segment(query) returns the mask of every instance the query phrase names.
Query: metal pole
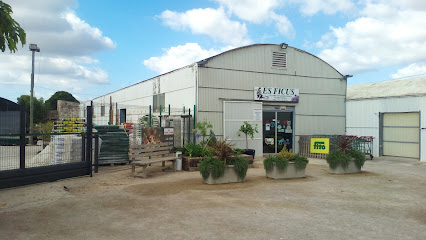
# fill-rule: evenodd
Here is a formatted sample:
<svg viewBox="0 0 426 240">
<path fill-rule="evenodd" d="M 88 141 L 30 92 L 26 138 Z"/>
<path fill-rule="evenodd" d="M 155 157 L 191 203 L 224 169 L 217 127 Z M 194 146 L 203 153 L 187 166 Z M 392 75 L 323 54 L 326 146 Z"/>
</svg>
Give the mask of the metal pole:
<svg viewBox="0 0 426 240">
<path fill-rule="evenodd" d="M 96 134 L 95 137 L 95 145 L 94 162 L 94 172 L 97 173 L 98 173 L 98 163 L 99 165 L 98 161 L 99 145 L 99 134 Z"/>
<path fill-rule="evenodd" d="M 34 105 L 33 101 L 34 81 L 34 66 L 35 52 L 36 51 L 32 50 L 32 65 L 31 82 L 30 100 L 30 129 L 29 133 L 32 134 L 33 132 L 33 105 Z M 31 138 L 30 141 L 30 145 L 32 141 L 32 139 Z"/>
<path fill-rule="evenodd" d="M 25 134 L 26 119 L 25 114 L 25 103 L 22 102 L 20 108 L 20 169 L 24 169 L 25 167 L 25 144 L 26 146 L 25 139 L 26 141 Z"/>
<path fill-rule="evenodd" d="M 195 129 L 196 123 L 196 105 L 194 105 L 193 116 L 194 114 L 193 121 L 193 126 Z M 196 142 L 195 133 L 193 136 L 193 142 L 195 145 Z"/>
<path fill-rule="evenodd" d="M 87 136 L 86 143 L 87 147 L 86 148 L 86 159 L 88 166 L 90 172 L 89 173 L 92 178 L 92 151 L 93 129 L 93 118 L 92 120 L 93 114 L 93 110 L 92 106 L 87 106 Z"/>
<path fill-rule="evenodd" d="M 151 113 L 151 105 L 149 105 L 149 121 L 148 126 L 151 127 L 151 122 L 152 118 Z"/>
<path fill-rule="evenodd" d="M 170 112 L 171 114 L 170 103 L 168 106 L 168 119 L 169 117 L 168 125 L 170 128 Z"/>
<path fill-rule="evenodd" d="M 189 107 L 188 112 L 188 143 L 192 142 L 191 141 L 190 137 L 191 131 L 191 126 L 190 128 L 191 120 L 191 111 Z"/>
</svg>

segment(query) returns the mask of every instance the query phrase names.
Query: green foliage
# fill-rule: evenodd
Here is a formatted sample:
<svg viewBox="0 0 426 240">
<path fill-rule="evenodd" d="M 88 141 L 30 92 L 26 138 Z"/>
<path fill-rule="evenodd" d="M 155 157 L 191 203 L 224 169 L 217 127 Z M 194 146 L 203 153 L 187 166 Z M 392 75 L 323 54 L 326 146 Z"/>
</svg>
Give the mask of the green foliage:
<svg viewBox="0 0 426 240">
<path fill-rule="evenodd" d="M 73 95 L 65 91 L 58 91 L 53 95 L 46 101 L 46 105 L 50 107 L 48 108 L 51 110 L 57 110 L 57 102 L 58 100 L 62 100 L 66 101 L 75 102 L 79 103 L 79 101 L 75 99 Z"/>
<path fill-rule="evenodd" d="M 244 132 L 246 139 L 246 149 L 248 149 L 248 137 L 249 135 L 252 140 L 254 138 L 254 134 L 259 132 L 258 131 L 257 124 L 252 125 L 252 124 L 246 121 L 244 121 L 244 124 L 240 126 L 240 128 L 238 131 L 238 136 L 240 136 L 242 132 L 243 134 Z"/>
<path fill-rule="evenodd" d="M 366 160 L 365 155 L 365 154 L 359 151 L 355 150 L 352 150 L 347 153 L 353 158 L 357 167 L 362 168 Z"/>
<path fill-rule="evenodd" d="M 26 42 L 26 35 L 25 31 L 21 28 L 19 23 L 14 20 L 11 16 L 13 12 L 11 6 L 7 4 L 0 0 L 0 48 L 3 53 L 6 49 L 6 43 L 11 53 L 16 52 L 17 48 L 17 43 L 21 40 L 22 47 Z"/>
<path fill-rule="evenodd" d="M 289 150 L 288 151 L 286 146 L 285 144 L 281 151 L 276 155 L 279 156 L 285 159 L 290 161 L 293 160 L 296 154 L 293 153 L 291 149 Z"/>
<path fill-rule="evenodd" d="M 286 159 L 280 156 L 276 155 L 269 155 L 268 157 L 264 159 L 264 167 L 266 171 L 270 172 L 273 168 L 274 162 L 276 166 L 280 171 L 284 171 L 287 167 L 289 163 L 290 162 Z"/>
<path fill-rule="evenodd" d="M 47 118 L 48 114 L 48 110 L 45 103 L 43 98 L 36 99 L 38 98 L 34 97 L 33 98 L 33 102 L 34 110 L 33 112 L 34 116 L 33 121 L 35 123 L 40 123 L 44 121 Z M 21 95 L 21 96 L 17 98 L 17 99 L 18 104 L 24 103 L 27 115 L 28 116 L 30 116 L 30 96 L 28 95 Z"/>
<path fill-rule="evenodd" d="M 210 147 L 211 154 L 219 158 L 219 160 L 226 162 L 226 160 L 230 158 L 231 156 L 235 154 L 235 152 L 233 148 L 233 144 L 228 143 L 225 138 L 225 140 L 219 140 L 214 144 Z"/>
<path fill-rule="evenodd" d="M 193 157 L 203 157 L 209 155 L 210 155 L 210 151 L 205 147 L 200 145 L 201 144 L 196 144 L 188 143 L 182 148 L 178 148 L 179 151 L 182 151 L 182 153 L 184 156 Z"/>
<path fill-rule="evenodd" d="M 50 133 L 52 132 L 53 126 L 53 122 L 51 121 L 49 121 L 45 123 L 41 123 L 35 126 L 35 132 L 39 132 L 42 133 L 41 138 L 45 141 L 50 141 L 51 137 Z M 47 135 L 44 135 L 45 134 Z"/>
<path fill-rule="evenodd" d="M 293 159 L 292 162 L 296 163 L 295 164 L 296 169 L 305 169 L 307 165 L 309 162 L 309 160 L 304 156 L 297 154 L 296 154 Z"/>
<path fill-rule="evenodd" d="M 243 149 L 237 148 L 235 148 L 233 149 L 236 155 L 239 155 L 245 152 L 245 150 Z"/>
<path fill-rule="evenodd" d="M 339 164 L 345 169 L 348 167 L 351 156 L 343 152 L 338 149 L 335 150 L 331 151 L 329 155 L 326 158 L 327 162 L 329 165 L 331 169 L 335 169 Z"/>
<path fill-rule="evenodd" d="M 248 162 L 247 158 L 239 156 L 238 156 L 228 159 L 227 164 L 228 165 L 234 165 L 235 170 L 237 174 L 240 179 L 244 179 L 246 176 L 248 168 Z"/>
<path fill-rule="evenodd" d="M 212 174 L 213 179 L 216 179 L 224 175 L 225 163 L 217 158 L 212 156 L 208 156 L 201 161 L 198 166 L 199 166 L 200 173 L 205 181 L 209 176 L 209 174 Z"/>
</svg>

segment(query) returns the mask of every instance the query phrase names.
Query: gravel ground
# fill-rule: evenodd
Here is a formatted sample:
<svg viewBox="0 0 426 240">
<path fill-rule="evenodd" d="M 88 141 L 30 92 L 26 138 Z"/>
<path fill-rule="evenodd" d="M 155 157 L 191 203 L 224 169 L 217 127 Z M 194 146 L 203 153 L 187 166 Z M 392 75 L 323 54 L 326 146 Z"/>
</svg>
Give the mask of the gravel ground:
<svg viewBox="0 0 426 240">
<path fill-rule="evenodd" d="M 131 178 L 129 165 L 124 166 L 104 167 L 93 177 L 83 177 L 4 190 L 0 190 L 0 239 L 405 239 L 426 239 L 426 164 L 416 160 L 393 158 L 376 158 L 366 162 L 362 173 L 345 175 L 333 175 L 329 173 L 325 160 L 311 159 L 306 171 L 307 178 L 288 180 L 274 180 L 266 178 L 260 159 L 255 162 L 255 168 L 249 169 L 246 182 L 220 185 L 204 185 L 199 172 L 161 172 L 159 165 L 148 167 L 149 179 Z"/>
</svg>

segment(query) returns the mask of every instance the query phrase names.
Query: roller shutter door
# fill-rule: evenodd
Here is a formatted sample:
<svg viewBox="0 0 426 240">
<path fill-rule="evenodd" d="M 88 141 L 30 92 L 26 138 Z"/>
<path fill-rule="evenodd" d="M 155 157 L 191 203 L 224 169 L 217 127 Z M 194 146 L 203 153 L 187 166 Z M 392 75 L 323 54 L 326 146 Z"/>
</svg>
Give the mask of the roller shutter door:
<svg viewBox="0 0 426 240">
<path fill-rule="evenodd" d="M 419 137 L 419 113 L 383 113 L 383 120 L 382 131 L 383 135 L 382 140 L 383 151 L 383 155 L 388 156 L 394 156 L 414 158 L 419 158 L 419 148 L 420 144 Z"/>
</svg>

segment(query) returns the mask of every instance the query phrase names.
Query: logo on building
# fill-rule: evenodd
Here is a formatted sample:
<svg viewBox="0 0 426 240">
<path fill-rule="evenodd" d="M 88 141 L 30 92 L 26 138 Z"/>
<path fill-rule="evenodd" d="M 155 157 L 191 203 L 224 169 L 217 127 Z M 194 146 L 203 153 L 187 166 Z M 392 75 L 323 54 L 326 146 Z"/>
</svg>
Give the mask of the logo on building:
<svg viewBox="0 0 426 240">
<path fill-rule="evenodd" d="M 310 148 L 310 152 L 313 153 L 323 153 L 328 154 L 329 152 L 329 138 L 311 138 Z"/>
<path fill-rule="evenodd" d="M 258 86 L 254 87 L 254 100 L 267 101 L 291 102 L 298 102 L 299 100 L 299 89 L 289 88 L 266 87 L 256 87 Z"/>
</svg>

